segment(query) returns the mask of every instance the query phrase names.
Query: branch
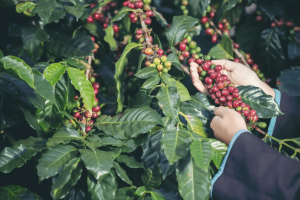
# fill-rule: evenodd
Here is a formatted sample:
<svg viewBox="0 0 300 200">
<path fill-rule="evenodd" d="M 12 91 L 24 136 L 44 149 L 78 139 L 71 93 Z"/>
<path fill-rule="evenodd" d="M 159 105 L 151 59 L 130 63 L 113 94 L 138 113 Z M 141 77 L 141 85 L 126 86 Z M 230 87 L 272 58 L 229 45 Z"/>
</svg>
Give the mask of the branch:
<svg viewBox="0 0 300 200">
<path fill-rule="evenodd" d="M 259 128 L 257 127 L 253 124 L 252 127 L 262 134 L 265 135 L 267 135 L 267 133 L 266 133 Z"/>
<path fill-rule="evenodd" d="M 91 73 L 91 69 L 93 68 L 89 67 L 91 68 L 87 68 L 86 72 L 86 76 L 89 80 Z M 92 60 L 92 56 L 89 56 L 87 57 L 89 66 L 91 66 Z"/>
<path fill-rule="evenodd" d="M 147 44 L 151 44 L 150 43 L 148 36 L 148 30 L 144 21 L 143 15 L 141 14 L 139 14 L 140 21 L 142 28 L 143 32 L 144 31 L 146 42 Z"/>
<path fill-rule="evenodd" d="M 244 58 L 242 54 L 237 50 L 239 49 L 233 48 L 233 50 L 238 58 L 243 62 L 243 64 L 249 68 L 251 68 Z M 214 29 L 217 34 L 219 34 L 222 38 L 223 36 L 222 32 L 218 29 L 217 28 L 213 22 L 213 21 L 210 20 L 210 24 Z"/>
</svg>

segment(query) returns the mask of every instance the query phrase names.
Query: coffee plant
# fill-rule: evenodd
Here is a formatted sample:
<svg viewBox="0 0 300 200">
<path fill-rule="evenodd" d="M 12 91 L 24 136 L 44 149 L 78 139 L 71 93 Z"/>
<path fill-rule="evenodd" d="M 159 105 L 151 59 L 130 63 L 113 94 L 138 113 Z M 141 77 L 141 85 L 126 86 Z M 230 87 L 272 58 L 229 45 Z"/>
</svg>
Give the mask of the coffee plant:
<svg viewBox="0 0 300 200">
<path fill-rule="evenodd" d="M 211 59 L 226 59 L 241 63 L 255 71 L 261 80 L 293 96 L 300 96 L 300 69 L 297 65 L 300 59 L 300 29 L 299 4 L 294 0 L 281 1 L 255 0 L 127 0 L 28 0 L 5 0 L 0 3 L 1 26 L 0 35 L 0 138 L 0 199 L 76 199 L 115 200 L 119 199 L 158 200 L 168 199 L 201 200 L 210 199 L 211 179 L 219 169 L 228 146 L 214 138 L 210 125 L 215 107 L 221 105 L 235 110 L 243 116 L 249 130 L 283 154 L 298 160 L 300 138 L 281 140 L 266 134 L 268 119 L 283 114 L 272 96 L 267 95 L 259 88 L 250 85 L 236 87 L 226 75 L 222 74 L 222 66 L 212 64 Z M 189 77 L 189 66 L 192 61 L 198 64 L 199 78 L 207 85 L 209 96 L 194 90 Z"/>
</svg>

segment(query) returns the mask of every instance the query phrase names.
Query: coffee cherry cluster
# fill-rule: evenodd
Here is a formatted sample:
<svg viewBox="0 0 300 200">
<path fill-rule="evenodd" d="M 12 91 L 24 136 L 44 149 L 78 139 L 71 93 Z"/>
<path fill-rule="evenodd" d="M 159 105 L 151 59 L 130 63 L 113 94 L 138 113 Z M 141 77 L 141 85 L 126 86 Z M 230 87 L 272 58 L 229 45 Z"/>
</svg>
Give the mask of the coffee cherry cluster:
<svg viewBox="0 0 300 200">
<path fill-rule="evenodd" d="M 74 96 L 74 97 L 76 105 L 74 109 L 72 111 L 74 119 L 75 118 L 80 122 L 84 123 L 86 125 L 85 132 L 88 132 L 92 130 L 93 125 L 95 121 L 101 114 L 101 108 L 98 104 L 99 101 L 98 98 L 94 97 L 94 102 L 92 110 L 92 113 L 86 110 L 84 103 L 84 99 L 80 97 L 77 95 Z M 95 81 L 95 75 L 89 79 L 92 84 L 94 91 L 94 95 L 97 95 L 100 88 L 100 84 L 96 82 Z M 70 120 L 70 124 L 74 124 L 74 120 Z"/>
<path fill-rule="evenodd" d="M 102 12 L 99 11 L 99 10 L 94 13 L 87 18 L 87 22 L 89 23 L 93 23 L 97 21 L 101 23 L 103 25 L 103 29 L 105 29 L 107 28 L 110 21 L 110 19 L 107 15 L 107 12 L 113 11 L 115 15 L 116 14 L 118 13 L 118 10 L 116 10 L 117 6 L 117 2 L 108 2 L 107 4 L 102 7 Z M 114 32 L 117 36 L 120 29 L 118 25 L 114 24 L 113 27 Z M 96 4 L 96 2 L 92 4 L 91 3 L 90 8 L 93 8 Z"/>
<path fill-rule="evenodd" d="M 143 43 L 147 40 L 146 39 L 143 34 L 144 34 L 144 31 L 142 29 L 137 29 L 136 31 L 135 38 L 139 43 Z M 149 35 L 148 38 L 148 40 L 151 44 L 153 41 L 153 37 Z"/>
<path fill-rule="evenodd" d="M 296 32 L 300 32 L 300 27 L 298 26 L 294 26 L 294 23 L 290 21 L 285 22 L 281 17 L 277 22 L 277 20 L 275 21 L 273 20 L 272 24 L 271 22 L 271 27 L 273 28 L 277 26 L 283 26 L 285 25 L 288 29 L 290 35 L 293 36 Z"/>
<path fill-rule="evenodd" d="M 189 4 L 188 0 L 182 0 L 181 3 L 180 9 L 182 10 L 184 15 L 188 15 L 189 12 L 187 8 L 185 7 Z"/>
<path fill-rule="evenodd" d="M 228 108 L 233 109 L 239 113 L 243 116 L 247 124 L 251 126 L 253 123 L 257 122 L 259 118 L 256 114 L 256 111 L 246 104 L 241 100 L 241 95 L 239 94 L 239 90 L 235 86 L 225 74 L 221 74 L 222 66 L 220 65 L 216 65 L 212 64 L 209 57 L 205 57 L 205 61 L 202 63 L 201 68 L 198 69 L 199 75 L 199 79 L 206 84 L 210 95 L 217 105 L 224 106 Z"/>
<path fill-rule="evenodd" d="M 96 41 L 96 40 L 94 36 L 91 36 L 91 39 L 94 43 L 94 50 L 91 52 L 96 53 L 97 52 L 100 46 L 99 45 Z"/>
<path fill-rule="evenodd" d="M 152 22 L 151 18 L 149 18 L 153 16 L 153 11 L 152 11 L 150 6 L 151 0 L 133 0 L 129 1 L 124 1 L 123 4 L 124 7 L 128 7 L 132 9 L 135 9 L 136 11 L 130 13 L 129 16 L 131 23 L 135 23 L 139 21 L 139 16 L 142 16 L 146 25 L 150 25 Z"/>
<path fill-rule="evenodd" d="M 202 64 L 203 59 L 202 61 L 203 54 L 201 53 L 201 49 L 197 44 L 195 41 L 193 41 L 191 36 L 187 35 L 184 39 L 174 46 L 177 47 L 179 60 L 182 61 L 186 58 L 187 58 L 188 63 L 195 62 L 198 64 Z"/>
</svg>

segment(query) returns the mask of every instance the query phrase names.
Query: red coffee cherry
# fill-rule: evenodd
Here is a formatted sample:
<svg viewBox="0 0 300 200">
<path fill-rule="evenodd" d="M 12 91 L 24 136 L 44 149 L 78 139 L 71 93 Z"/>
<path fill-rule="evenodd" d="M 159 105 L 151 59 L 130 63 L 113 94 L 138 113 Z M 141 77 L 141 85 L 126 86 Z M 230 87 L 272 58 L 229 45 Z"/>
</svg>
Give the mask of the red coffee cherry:
<svg viewBox="0 0 300 200">
<path fill-rule="evenodd" d="M 132 9 L 134 9 L 135 8 L 135 4 L 131 2 L 129 2 L 127 6 L 128 7 Z"/>
<path fill-rule="evenodd" d="M 222 66 L 221 65 L 218 65 L 215 67 L 215 71 L 220 72 L 222 70 Z"/>
<path fill-rule="evenodd" d="M 119 32 L 119 28 L 118 25 L 113 25 L 113 30 L 115 33 Z"/>
<path fill-rule="evenodd" d="M 136 15 L 133 11 L 129 16 L 130 19 L 132 19 L 136 17 Z M 140 30 L 139 28 L 138 30 Z M 141 34 L 142 34 L 142 33 L 141 32 Z"/>
<path fill-rule="evenodd" d="M 233 96 L 232 95 L 228 95 L 227 97 L 226 95 L 226 98 L 228 101 L 232 101 L 233 100 Z"/>
<path fill-rule="evenodd" d="M 196 59 L 196 63 L 199 64 L 199 65 L 203 63 L 203 60 L 199 58 L 200 59 Z"/>
<path fill-rule="evenodd" d="M 100 88 L 100 84 L 95 82 L 95 83 L 92 84 L 93 88 L 95 89 L 99 89 Z"/>
<path fill-rule="evenodd" d="M 130 21 L 132 22 L 130 23 L 136 23 L 138 20 L 138 18 L 136 17 L 134 19 L 133 17 Z"/>
<path fill-rule="evenodd" d="M 252 70 L 256 72 L 257 70 L 258 72 L 258 65 L 257 64 L 253 64 L 252 66 Z"/>
<path fill-rule="evenodd" d="M 261 17 L 260 15 L 256 17 L 256 21 L 261 22 L 262 20 L 262 15 Z"/>
<path fill-rule="evenodd" d="M 149 25 L 150 23 L 151 25 L 152 21 L 148 16 L 147 19 L 146 17 L 144 21 L 145 23 L 145 24 Z"/>
<path fill-rule="evenodd" d="M 163 49 L 158 49 L 157 52 L 158 55 L 163 55 L 164 52 Z"/>
<path fill-rule="evenodd" d="M 191 57 L 191 58 L 188 59 L 188 63 L 195 62 L 195 59 Z"/>
<path fill-rule="evenodd" d="M 205 16 L 201 18 L 201 23 L 204 24 L 208 22 L 208 18 Z"/>
<path fill-rule="evenodd" d="M 186 44 L 184 43 L 180 43 L 179 46 L 180 51 L 185 51 L 186 49 Z"/>
<path fill-rule="evenodd" d="M 241 112 L 245 115 L 243 116 L 248 116 L 249 115 L 249 111 L 248 110 L 244 110 Z"/>
<path fill-rule="evenodd" d="M 210 67 L 211 66 L 207 63 L 203 63 L 202 68 L 204 71 L 208 71 Z"/>
<path fill-rule="evenodd" d="M 101 15 L 100 14 L 96 12 L 96 13 L 93 14 L 93 18 L 96 20 L 99 20 Z"/>
<path fill-rule="evenodd" d="M 219 82 L 218 85 L 219 89 L 223 89 L 224 87 L 224 83 L 223 82 Z"/>
<path fill-rule="evenodd" d="M 211 11 L 209 14 L 210 18 L 214 18 L 215 14 L 215 12 Z"/>
<path fill-rule="evenodd" d="M 90 15 L 87 19 L 88 24 L 89 23 L 93 23 L 94 21 L 93 17 L 91 16 Z"/>
<path fill-rule="evenodd" d="M 217 35 L 215 34 L 213 34 L 211 38 L 211 41 L 214 43 L 218 42 L 217 41 Z"/>
<path fill-rule="evenodd" d="M 135 2 L 135 7 L 138 8 L 142 8 L 143 6 L 143 2 L 142 1 L 139 1 Z"/>
<path fill-rule="evenodd" d="M 183 51 L 182 53 L 183 57 L 189 57 L 190 54 L 189 51 Z"/>
<path fill-rule="evenodd" d="M 99 105 L 95 106 L 97 107 L 92 108 L 92 111 L 95 112 L 99 112 L 101 109 Z"/>
<path fill-rule="evenodd" d="M 251 116 L 255 116 L 256 115 L 256 111 L 254 109 L 250 109 L 250 111 L 249 111 Z"/>
<path fill-rule="evenodd" d="M 222 23 L 218 23 L 218 25 L 219 29 L 223 30 L 224 27 Z"/>
<path fill-rule="evenodd" d="M 227 89 L 223 89 L 222 91 L 222 95 L 225 96 L 229 95 L 229 91 Z"/>
<path fill-rule="evenodd" d="M 147 17 L 152 17 L 153 15 L 153 11 L 151 10 L 147 10 L 145 14 L 146 14 Z"/>
<path fill-rule="evenodd" d="M 74 119 L 75 118 L 79 118 L 80 116 L 80 114 L 81 113 L 77 112 L 73 114 Z"/>
<path fill-rule="evenodd" d="M 236 108 L 239 106 L 239 101 L 237 100 L 236 99 L 233 103 L 233 107 Z"/>
<path fill-rule="evenodd" d="M 235 58 L 234 61 L 235 62 L 240 63 L 241 62 L 239 58 Z"/>
<path fill-rule="evenodd" d="M 88 132 L 92 130 L 93 129 L 89 126 L 88 125 L 85 129 L 85 132 Z"/>
<path fill-rule="evenodd" d="M 205 79 L 205 83 L 208 84 L 212 84 L 213 81 L 212 80 L 210 77 L 206 77 Z"/>
</svg>

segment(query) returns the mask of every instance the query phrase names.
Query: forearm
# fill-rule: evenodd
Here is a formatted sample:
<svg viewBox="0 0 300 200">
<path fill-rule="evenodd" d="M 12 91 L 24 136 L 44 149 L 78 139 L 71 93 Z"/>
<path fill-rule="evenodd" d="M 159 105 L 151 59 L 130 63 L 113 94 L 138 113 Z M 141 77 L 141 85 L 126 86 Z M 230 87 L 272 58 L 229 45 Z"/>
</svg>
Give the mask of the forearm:
<svg viewBox="0 0 300 200">
<path fill-rule="evenodd" d="M 245 130 L 236 137 L 234 142 L 229 145 L 228 151 L 223 161 L 221 169 L 212 181 L 212 196 L 214 200 L 254 200 L 271 200 L 278 199 L 293 200 L 300 199 L 299 189 L 300 187 L 300 163 L 287 157 L 282 155 L 259 139 L 255 136 Z"/>
</svg>

